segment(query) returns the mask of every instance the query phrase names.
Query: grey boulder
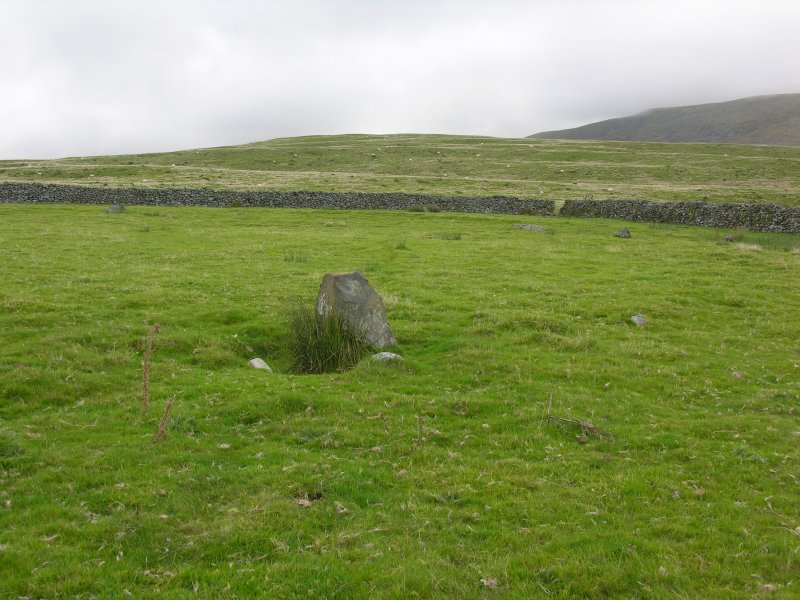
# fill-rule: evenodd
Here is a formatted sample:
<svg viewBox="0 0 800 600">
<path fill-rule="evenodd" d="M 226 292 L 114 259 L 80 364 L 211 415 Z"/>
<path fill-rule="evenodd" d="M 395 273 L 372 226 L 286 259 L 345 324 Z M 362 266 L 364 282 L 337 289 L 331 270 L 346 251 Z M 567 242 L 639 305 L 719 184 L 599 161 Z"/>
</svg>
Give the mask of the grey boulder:
<svg viewBox="0 0 800 600">
<path fill-rule="evenodd" d="M 317 297 L 317 314 L 321 317 L 325 317 L 333 313 L 339 316 L 350 330 L 362 337 L 368 345 L 377 348 L 382 348 L 397 342 L 387 322 L 385 305 L 382 299 L 374 290 L 360 271 L 349 273 L 329 273 L 324 276 Z"/>
</svg>

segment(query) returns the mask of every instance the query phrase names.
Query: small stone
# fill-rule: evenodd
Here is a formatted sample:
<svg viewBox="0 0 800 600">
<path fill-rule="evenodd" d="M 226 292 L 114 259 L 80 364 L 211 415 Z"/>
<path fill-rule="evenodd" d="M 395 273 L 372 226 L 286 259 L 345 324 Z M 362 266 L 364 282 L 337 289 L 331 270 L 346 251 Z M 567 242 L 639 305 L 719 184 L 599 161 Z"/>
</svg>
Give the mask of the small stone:
<svg viewBox="0 0 800 600">
<path fill-rule="evenodd" d="M 672 498 L 675 499 L 680 499 L 681 495 L 679 491 L 676 490 L 672 492 Z"/>
<path fill-rule="evenodd" d="M 546 228 L 542 226 L 533 224 L 513 224 L 512 227 L 531 231 L 542 232 L 546 231 Z"/>
<path fill-rule="evenodd" d="M 121 213 L 125 211 L 125 207 L 123 205 L 117 204 L 113 204 L 106 208 L 106 212 L 110 214 L 119 213 Z"/>
<path fill-rule="evenodd" d="M 388 362 L 398 360 L 403 360 L 402 356 L 398 354 L 384 351 L 384 352 L 377 353 L 370 356 L 371 360 L 383 362 Z"/>
<path fill-rule="evenodd" d="M 743 377 L 743 373 L 737 371 L 733 371 L 732 373 L 732 377 L 736 380 L 741 380 Z"/>
<path fill-rule="evenodd" d="M 631 238 L 631 234 L 629 230 L 626 228 L 622 228 L 615 233 L 614 236 L 615 237 L 627 239 L 627 238 Z"/>
<path fill-rule="evenodd" d="M 496 578 L 483 578 L 480 580 L 484 587 L 487 588 L 492 589 L 497 588 L 498 584 L 498 582 Z"/>
<path fill-rule="evenodd" d="M 644 316 L 640 315 L 635 315 L 630 317 L 631 322 L 632 322 L 639 327 L 642 327 L 646 325 L 647 321 L 647 320 Z"/>
<path fill-rule="evenodd" d="M 258 369 L 265 370 L 269 372 L 273 372 L 272 371 L 271 367 L 264 361 L 260 358 L 253 358 L 247 363 L 252 367 Z"/>
</svg>

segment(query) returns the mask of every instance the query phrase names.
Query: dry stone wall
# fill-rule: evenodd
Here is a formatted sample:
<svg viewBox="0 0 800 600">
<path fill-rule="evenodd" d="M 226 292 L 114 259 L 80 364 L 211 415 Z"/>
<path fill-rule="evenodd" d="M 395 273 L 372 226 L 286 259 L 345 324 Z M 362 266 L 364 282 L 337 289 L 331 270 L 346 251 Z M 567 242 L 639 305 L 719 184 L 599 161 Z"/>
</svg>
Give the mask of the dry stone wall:
<svg viewBox="0 0 800 600">
<path fill-rule="evenodd" d="M 552 200 L 526 199 L 504 196 L 478 197 L 446 196 L 420 194 L 298 191 L 234 191 L 203 189 L 161 188 L 105 188 L 56 184 L 0 183 L 0 203 L 66 203 L 112 205 L 179 206 L 228 207 L 234 206 L 249 207 L 406 210 L 418 207 L 436 207 L 440 210 L 452 212 L 553 215 L 556 210 Z M 658 202 L 639 200 L 567 200 L 559 212 L 561 216 L 603 218 L 640 222 L 668 223 L 719 228 L 735 228 L 784 233 L 800 233 L 800 207 L 748 203 Z"/>
<path fill-rule="evenodd" d="M 204 189 L 148 188 L 111 188 L 89 187 L 55 184 L 34 184 L 0 183 L 0 203 L 62 203 L 118 205 L 227 207 L 235 206 L 250 207 L 407 210 L 416 207 L 435 207 L 442 211 L 481 213 L 496 213 L 515 214 L 526 213 L 548 215 L 554 214 L 554 202 L 549 200 L 525 199 L 504 196 L 482 197 L 458 197 L 420 194 L 292 191 L 229 191 Z"/>
<path fill-rule="evenodd" d="M 800 233 L 800 207 L 788 207 L 777 205 L 745 203 L 671 202 L 657 202 L 637 200 L 567 200 L 558 213 L 563 216 L 577 217 L 608 218 L 628 221 L 677 224 L 719 228 L 740 228 L 759 231 L 786 233 Z"/>
</svg>

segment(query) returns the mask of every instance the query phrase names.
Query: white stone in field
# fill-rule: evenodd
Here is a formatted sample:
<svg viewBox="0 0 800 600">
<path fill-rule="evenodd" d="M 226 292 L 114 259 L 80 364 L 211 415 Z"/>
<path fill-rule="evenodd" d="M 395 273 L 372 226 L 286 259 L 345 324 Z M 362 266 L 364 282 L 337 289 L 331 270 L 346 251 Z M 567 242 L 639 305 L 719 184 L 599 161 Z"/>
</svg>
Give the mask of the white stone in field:
<svg viewBox="0 0 800 600">
<path fill-rule="evenodd" d="M 513 224 L 512 227 L 522 229 L 539 232 L 543 232 L 546 231 L 546 228 L 542 226 L 533 224 Z"/>
<path fill-rule="evenodd" d="M 630 320 L 639 327 L 643 327 L 647 323 L 647 319 L 644 316 L 640 315 L 633 315 L 635 316 L 631 316 Z"/>
<path fill-rule="evenodd" d="M 398 354 L 390 352 L 381 352 L 375 354 L 370 357 L 371 360 L 385 362 L 397 360 L 403 360 L 402 356 Z"/>
<path fill-rule="evenodd" d="M 269 371 L 267 372 L 272 372 L 271 367 L 264 361 L 260 358 L 254 358 L 247 363 L 254 368 Z"/>
</svg>

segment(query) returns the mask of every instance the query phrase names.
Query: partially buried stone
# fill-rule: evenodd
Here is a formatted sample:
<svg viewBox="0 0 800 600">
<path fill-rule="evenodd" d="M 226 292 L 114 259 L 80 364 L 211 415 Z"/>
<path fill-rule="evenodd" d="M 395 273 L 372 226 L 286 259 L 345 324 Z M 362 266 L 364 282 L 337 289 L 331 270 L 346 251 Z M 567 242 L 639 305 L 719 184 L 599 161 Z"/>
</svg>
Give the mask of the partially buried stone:
<svg viewBox="0 0 800 600">
<path fill-rule="evenodd" d="M 119 213 L 121 213 L 125 211 L 125 207 L 123 205 L 117 204 L 113 204 L 106 208 L 106 212 L 110 214 Z"/>
<path fill-rule="evenodd" d="M 633 315 L 635 316 L 631 316 L 630 320 L 639 327 L 643 327 L 647 322 L 647 320 L 644 316 L 640 315 Z"/>
<path fill-rule="evenodd" d="M 330 273 L 325 275 L 321 284 L 317 298 L 317 314 L 323 318 L 333 313 L 339 316 L 350 330 L 361 336 L 368 345 L 379 349 L 397 342 L 386 319 L 386 310 L 382 299 L 374 290 L 360 271 L 349 273 Z"/>
<path fill-rule="evenodd" d="M 546 231 L 546 228 L 542 226 L 533 224 L 513 224 L 512 227 L 522 229 L 539 232 L 543 232 Z"/>
<path fill-rule="evenodd" d="M 383 362 L 388 362 L 398 360 L 403 360 L 402 356 L 398 354 L 390 352 L 382 352 L 374 354 L 370 358 L 371 360 Z"/>
<path fill-rule="evenodd" d="M 626 238 L 631 238 L 631 234 L 629 230 L 626 228 L 622 228 L 614 234 L 614 237 L 623 238 L 628 239 Z"/>
<path fill-rule="evenodd" d="M 247 363 L 252 367 L 258 369 L 265 370 L 269 372 L 273 372 L 272 371 L 271 367 L 264 361 L 260 358 L 253 358 Z"/>
</svg>

